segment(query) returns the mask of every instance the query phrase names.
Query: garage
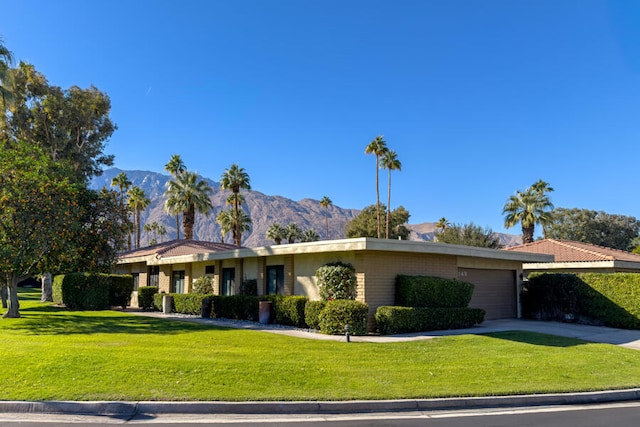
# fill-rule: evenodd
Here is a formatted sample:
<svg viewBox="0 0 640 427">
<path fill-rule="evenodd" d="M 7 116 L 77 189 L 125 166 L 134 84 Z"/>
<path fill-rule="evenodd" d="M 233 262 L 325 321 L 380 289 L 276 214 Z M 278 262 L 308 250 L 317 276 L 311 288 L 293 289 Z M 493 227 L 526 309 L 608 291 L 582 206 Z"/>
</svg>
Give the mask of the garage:
<svg viewBox="0 0 640 427">
<path fill-rule="evenodd" d="M 473 308 L 483 308 L 486 312 L 485 320 L 507 318 L 517 318 L 516 270 L 488 270 L 480 269 L 458 268 L 458 279 L 475 284 L 474 292 L 469 306 Z"/>
</svg>

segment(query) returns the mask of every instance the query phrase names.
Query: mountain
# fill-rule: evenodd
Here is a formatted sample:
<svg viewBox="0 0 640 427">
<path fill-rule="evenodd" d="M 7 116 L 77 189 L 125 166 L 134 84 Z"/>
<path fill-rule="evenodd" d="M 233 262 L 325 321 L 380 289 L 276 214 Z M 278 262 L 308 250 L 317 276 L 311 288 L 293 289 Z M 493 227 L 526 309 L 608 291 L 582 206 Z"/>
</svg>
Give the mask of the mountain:
<svg viewBox="0 0 640 427">
<path fill-rule="evenodd" d="M 253 247 L 271 245 L 273 241 L 266 239 L 266 229 L 275 222 L 285 226 L 291 223 L 297 223 L 303 230 L 314 229 L 324 239 L 326 234 L 325 209 L 321 206 L 319 200 L 307 199 L 296 201 L 284 197 L 266 195 L 258 191 L 243 191 L 246 202 L 245 208 L 253 221 L 251 232 L 243 234 L 242 246 Z M 151 201 L 150 206 L 141 215 L 141 224 L 157 222 L 165 227 L 168 233 L 164 238 L 165 241 L 175 238 L 175 218 L 166 214 L 163 209 L 165 200 L 163 195 L 170 176 L 148 171 L 125 171 L 115 168 L 109 168 L 100 176 L 92 179 L 90 187 L 94 189 L 111 188 L 111 180 L 121 172 L 125 172 L 133 185 L 142 188 Z M 221 241 L 221 229 L 214 219 L 220 210 L 231 208 L 225 204 L 229 191 L 221 191 L 219 182 L 203 177 L 213 190 L 211 199 L 215 210 L 208 216 L 197 214 L 194 229 L 194 240 Z M 345 209 L 331 204 L 328 209 L 329 239 L 340 239 L 345 237 L 345 225 L 360 212 L 356 209 Z M 412 231 L 410 240 L 421 241 L 433 241 L 436 222 L 408 225 Z M 520 243 L 520 236 L 499 233 L 501 240 L 505 246 L 512 246 Z M 146 245 L 151 237 L 142 232 L 141 244 Z M 225 242 L 232 243 L 232 238 L 230 232 L 225 238 Z"/>
</svg>

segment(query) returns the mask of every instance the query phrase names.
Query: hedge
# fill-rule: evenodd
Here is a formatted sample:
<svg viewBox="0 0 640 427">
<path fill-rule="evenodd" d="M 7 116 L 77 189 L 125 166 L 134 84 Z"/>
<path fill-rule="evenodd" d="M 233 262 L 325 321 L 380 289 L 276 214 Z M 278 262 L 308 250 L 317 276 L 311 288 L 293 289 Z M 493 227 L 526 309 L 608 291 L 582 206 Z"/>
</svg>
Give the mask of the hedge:
<svg viewBox="0 0 640 427">
<path fill-rule="evenodd" d="M 198 315 L 202 315 L 203 301 L 213 296 L 214 295 L 208 294 L 190 293 L 192 294 L 171 294 L 173 297 L 173 308 L 175 312 L 183 314 Z"/>
<path fill-rule="evenodd" d="M 64 304 L 68 309 L 85 310 L 102 310 L 117 306 L 125 308 L 130 303 L 131 293 L 133 289 L 133 277 L 129 275 L 112 275 L 97 273 L 72 273 L 68 274 L 55 276 L 53 282 L 53 299 L 56 304 Z"/>
<path fill-rule="evenodd" d="M 150 286 L 144 286 L 138 288 L 138 307 L 143 310 L 154 310 L 154 295 L 158 293 L 158 287 Z"/>
<path fill-rule="evenodd" d="M 584 323 L 601 324 L 612 327 L 631 329 L 640 329 L 640 275 L 636 273 L 598 273 L 570 274 L 546 274 L 532 274 L 523 286 L 522 298 L 523 312 L 523 317 L 545 320 L 564 320 L 571 319 Z"/>
<path fill-rule="evenodd" d="M 305 307 L 308 301 L 308 298 L 301 296 L 285 296 L 275 295 L 268 298 L 272 303 L 272 312 L 275 323 L 282 325 L 287 325 L 302 328 L 306 327 L 305 316 Z"/>
<path fill-rule="evenodd" d="M 328 302 L 321 300 L 316 301 L 308 301 L 305 306 L 305 321 L 308 327 L 316 330 L 320 330 L 320 314 L 325 307 Z"/>
<path fill-rule="evenodd" d="M 337 299 L 348 299 L 355 300 L 357 293 L 357 282 L 355 273 L 355 269 L 351 264 L 339 262 L 328 263 L 318 268 L 315 273 L 317 280 L 320 296 L 323 300 L 327 301 Z"/>
<path fill-rule="evenodd" d="M 458 308 L 423 308 L 392 306 L 382 306 L 377 309 L 375 316 L 378 330 L 381 334 L 391 334 L 440 330 L 469 328 L 484 321 L 485 311 L 481 309 L 457 307 Z"/>
<path fill-rule="evenodd" d="M 214 295 L 209 297 L 212 309 L 210 317 L 257 321 L 259 317 L 259 304 L 260 298 L 256 296 L 239 295 L 225 296 Z"/>
<path fill-rule="evenodd" d="M 414 276 L 398 275 L 396 278 L 396 291 L 395 302 L 397 306 L 441 308 L 467 307 L 471 299 L 473 293 L 474 285 L 470 283 L 461 281 L 454 279 L 446 279 L 437 277 L 425 276 Z"/>
<path fill-rule="evenodd" d="M 319 331 L 326 334 L 345 334 L 345 325 L 349 324 L 352 335 L 365 335 L 367 332 L 367 325 L 368 305 L 358 301 L 352 300 L 334 300 L 327 301 L 324 308 L 319 315 Z"/>
</svg>

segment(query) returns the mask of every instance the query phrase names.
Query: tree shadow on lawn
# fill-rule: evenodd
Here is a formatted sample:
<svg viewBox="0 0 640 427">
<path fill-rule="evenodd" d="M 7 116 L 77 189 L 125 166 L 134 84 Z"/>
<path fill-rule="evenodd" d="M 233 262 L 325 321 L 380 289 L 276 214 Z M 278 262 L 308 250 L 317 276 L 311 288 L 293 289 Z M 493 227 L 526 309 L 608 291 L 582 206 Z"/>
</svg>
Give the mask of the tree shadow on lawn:
<svg viewBox="0 0 640 427">
<path fill-rule="evenodd" d="M 482 334 L 480 335 L 500 339 L 540 346 L 555 347 L 560 347 L 565 348 L 588 344 L 591 342 L 579 339 L 541 333 L 525 331 L 507 331 L 503 332 L 497 332 Z"/>
<path fill-rule="evenodd" d="M 20 309 L 22 317 L 14 322 L 0 323 L 0 329 L 23 331 L 28 334 L 35 335 L 102 334 L 106 333 L 121 334 L 154 334 L 165 335 L 208 330 L 227 330 L 229 329 L 177 321 L 122 314 L 114 311 L 70 311 L 64 308 L 49 306 Z"/>
</svg>

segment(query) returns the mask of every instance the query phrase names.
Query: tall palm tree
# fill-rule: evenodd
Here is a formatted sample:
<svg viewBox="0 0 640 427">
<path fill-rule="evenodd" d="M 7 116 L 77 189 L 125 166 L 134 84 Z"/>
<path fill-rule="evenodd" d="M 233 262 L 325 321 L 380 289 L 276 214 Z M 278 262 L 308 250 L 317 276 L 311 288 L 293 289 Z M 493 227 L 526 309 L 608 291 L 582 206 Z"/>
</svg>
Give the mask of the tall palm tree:
<svg viewBox="0 0 640 427">
<path fill-rule="evenodd" d="M 241 237 L 240 225 L 239 221 L 241 216 L 239 207 L 241 203 L 239 194 L 241 189 L 251 190 L 249 176 L 245 170 L 236 164 L 232 164 L 230 168 L 226 169 L 221 178 L 221 188 L 232 191 L 234 198 L 234 219 L 235 221 L 234 226 L 235 230 L 234 237 L 234 244 L 240 247 Z"/>
<path fill-rule="evenodd" d="M 377 202 L 376 200 L 377 223 L 377 237 L 381 239 L 381 224 L 380 209 L 379 186 L 379 159 L 388 149 L 382 135 L 380 135 L 375 138 L 366 146 L 365 150 L 365 154 L 374 154 L 376 158 L 376 194 Z"/>
<path fill-rule="evenodd" d="M 505 215 L 505 227 L 510 228 L 521 222 L 523 243 L 532 243 L 534 240 L 535 224 L 538 223 L 544 226 L 551 221 L 551 211 L 554 207 L 547 193 L 553 191 L 549 184 L 541 180 L 539 180 L 524 191 L 518 190 L 515 195 L 510 196 L 503 208 L 503 215 Z"/>
<path fill-rule="evenodd" d="M 159 224 L 157 228 L 157 233 L 159 237 L 160 235 L 160 240 L 161 244 L 163 242 L 163 238 L 167 233 L 167 232 L 166 228 L 162 225 Z"/>
<path fill-rule="evenodd" d="M 119 191 L 120 201 L 121 204 L 124 208 L 127 205 L 126 196 L 127 191 L 131 188 L 132 183 L 127 176 L 125 172 L 121 172 L 113 178 L 112 177 L 111 183 L 111 187 L 117 187 Z M 132 230 L 130 228 L 130 221 L 127 221 L 127 227 L 129 228 L 128 237 L 127 247 L 129 251 L 132 249 L 131 234 Z"/>
<path fill-rule="evenodd" d="M 13 98 L 12 92 L 10 89 L 10 67 L 13 62 L 13 57 L 12 52 L 5 47 L 2 38 L 0 38 L 0 109 L 3 110 L 7 107 L 7 103 Z"/>
<path fill-rule="evenodd" d="M 400 171 L 402 166 L 400 160 L 398 160 L 396 151 L 391 150 L 386 150 L 382 155 L 380 159 L 380 166 L 383 168 L 388 170 L 388 194 L 386 218 L 386 231 L 385 238 L 389 239 L 390 216 L 391 210 L 390 206 L 391 194 L 391 171 L 396 170 Z"/>
<path fill-rule="evenodd" d="M 331 204 L 332 206 L 332 202 L 331 200 L 328 196 L 324 196 L 320 202 L 320 204 L 325 210 L 325 218 L 326 232 L 325 239 L 328 240 L 329 238 L 328 217 L 328 209 Z"/>
<path fill-rule="evenodd" d="M 281 244 L 282 239 L 286 238 L 286 229 L 277 223 L 272 223 L 267 229 L 266 234 L 266 238 L 274 241 L 277 245 Z"/>
<path fill-rule="evenodd" d="M 197 173 L 186 171 L 177 175 L 175 179 L 167 182 L 167 189 L 165 193 L 167 199 L 165 203 L 165 210 L 173 215 L 183 213 L 183 221 L 184 235 L 185 239 L 193 239 L 193 228 L 195 221 L 195 215 L 196 211 L 207 215 L 214 208 L 210 198 L 211 188 L 204 180 L 199 180 Z"/>
<path fill-rule="evenodd" d="M 174 180 L 180 175 L 187 171 L 186 166 L 179 154 L 173 154 L 168 163 L 164 165 L 165 171 L 170 173 Z M 179 216 L 180 212 L 175 213 L 176 221 L 176 240 L 179 240 Z"/>
<path fill-rule="evenodd" d="M 128 202 L 130 207 L 134 213 L 135 239 L 136 248 L 140 248 L 140 241 L 141 229 L 140 216 L 142 211 L 148 207 L 150 203 L 150 199 L 146 195 L 144 191 L 140 187 L 134 186 L 129 189 L 127 193 L 129 197 Z"/>
</svg>

